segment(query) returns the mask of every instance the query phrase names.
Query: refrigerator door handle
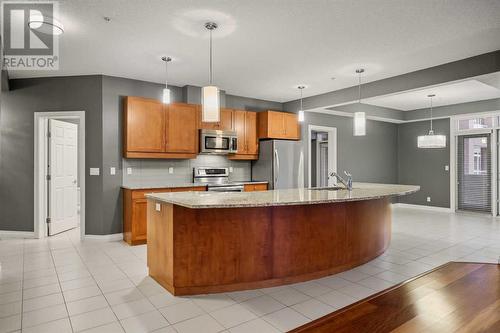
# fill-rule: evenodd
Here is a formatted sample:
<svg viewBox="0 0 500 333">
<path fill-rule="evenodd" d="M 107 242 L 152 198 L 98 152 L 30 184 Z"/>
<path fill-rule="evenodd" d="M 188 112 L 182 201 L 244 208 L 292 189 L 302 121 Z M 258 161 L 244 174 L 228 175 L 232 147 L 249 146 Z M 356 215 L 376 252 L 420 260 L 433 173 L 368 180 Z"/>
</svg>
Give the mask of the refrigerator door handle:
<svg viewBox="0 0 500 333">
<path fill-rule="evenodd" d="M 274 175 L 275 179 L 274 180 L 274 189 L 276 188 L 279 177 L 279 171 L 280 167 L 279 156 L 277 149 L 274 149 L 274 152 L 276 164 L 276 169 Z"/>
</svg>

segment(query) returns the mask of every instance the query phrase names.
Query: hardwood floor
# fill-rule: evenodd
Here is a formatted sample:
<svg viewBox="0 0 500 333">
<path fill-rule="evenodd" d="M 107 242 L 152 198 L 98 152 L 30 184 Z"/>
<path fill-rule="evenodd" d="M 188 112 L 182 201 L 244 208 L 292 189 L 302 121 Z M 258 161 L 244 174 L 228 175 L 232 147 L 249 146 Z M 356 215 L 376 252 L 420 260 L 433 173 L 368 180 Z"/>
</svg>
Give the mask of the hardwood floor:
<svg viewBox="0 0 500 333">
<path fill-rule="evenodd" d="M 432 271 L 421 276 L 365 299 L 311 322 L 291 331 L 295 333 L 324 332 L 399 332 L 500 332 L 500 264 L 463 263 L 452 262 L 439 267 Z"/>
</svg>

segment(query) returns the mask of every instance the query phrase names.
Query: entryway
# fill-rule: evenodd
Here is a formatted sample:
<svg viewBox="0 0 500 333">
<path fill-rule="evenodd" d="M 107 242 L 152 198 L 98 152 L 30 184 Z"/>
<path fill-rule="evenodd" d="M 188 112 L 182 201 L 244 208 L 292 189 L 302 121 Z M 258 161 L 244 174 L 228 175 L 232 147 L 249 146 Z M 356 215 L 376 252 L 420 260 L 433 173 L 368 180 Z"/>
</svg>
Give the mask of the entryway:
<svg viewBox="0 0 500 333">
<path fill-rule="evenodd" d="M 85 176 L 85 155 L 84 142 L 85 124 L 83 111 L 72 111 L 68 112 L 35 112 L 35 214 L 34 223 L 35 235 L 40 238 L 57 234 L 80 227 L 82 240 L 85 230 L 84 220 Z"/>
<path fill-rule="evenodd" d="M 321 187 L 334 186 L 336 183 L 336 178 L 328 176 L 333 172 L 336 172 L 337 168 L 337 139 L 336 128 L 323 126 L 309 125 L 308 130 L 308 145 L 309 149 L 308 166 L 308 171 L 309 187 Z"/>
<path fill-rule="evenodd" d="M 455 171 L 452 175 L 452 203 L 456 211 L 483 213 L 498 216 L 498 197 L 499 185 L 497 180 L 499 171 L 497 157 L 499 156 L 498 133 L 500 126 L 500 118 L 498 113 L 489 114 L 462 116 L 452 118 L 452 128 L 455 132 L 451 147 L 452 160 L 454 159 Z"/>
</svg>

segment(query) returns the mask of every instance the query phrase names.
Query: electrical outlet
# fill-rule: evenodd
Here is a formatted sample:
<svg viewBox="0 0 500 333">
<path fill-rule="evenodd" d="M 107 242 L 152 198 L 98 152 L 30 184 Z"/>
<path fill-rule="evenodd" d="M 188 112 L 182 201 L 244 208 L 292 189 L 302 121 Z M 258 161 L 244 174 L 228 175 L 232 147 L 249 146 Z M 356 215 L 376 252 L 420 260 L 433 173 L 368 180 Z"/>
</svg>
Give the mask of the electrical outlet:
<svg viewBox="0 0 500 333">
<path fill-rule="evenodd" d="M 159 212 L 161 211 L 161 204 L 160 203 L 156 203 L 155 206 L 155 210 Z"/>
<path fill-rule="evenodd" d="M 168 170 L 169 174 L 173 174 L 174 172 L 174 167 L 169 167 Z"/>
<path fill-rule="evenodd" d="M 431 198 L 429 195 L 427 198 L 427 202 L 431 202 Z"/>
<path fill-rule="evenodd" d="M 115 175 L 116 173 L 116 168 L 114 167 L 110 167 L 110 175 Z"/>
<path fill-rule="evenodd" d="M 229 167 L 229 172 L 232 173 L 233 171 L 233 167 Z"/>
<path fill-rule="evenodd" d="M 132 174 L 132 169 L 133 168 L 129 167 L 127 169 L 127 174 L 130 175 Z"/>
<path fill-rule="evenodd" d="M 445 171 L 449 171 L 449 165 L 445 165 Z"/>
</svg>

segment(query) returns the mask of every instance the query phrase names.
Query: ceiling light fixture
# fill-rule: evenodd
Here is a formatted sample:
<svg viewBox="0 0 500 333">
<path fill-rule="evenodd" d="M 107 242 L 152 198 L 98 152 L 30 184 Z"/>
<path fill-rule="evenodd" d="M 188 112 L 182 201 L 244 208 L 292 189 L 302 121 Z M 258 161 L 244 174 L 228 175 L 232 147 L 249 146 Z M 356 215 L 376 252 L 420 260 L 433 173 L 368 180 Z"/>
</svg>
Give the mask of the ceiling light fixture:
<svg viewBox="0 0 500 333">
<path fill-rule="evenodd" d="M 301 85 L 297 87 L 300 91 L 300 109 L 298 113 L 298 121 L 303 123 L 305 116 L 303 109 L 303 89 L 307 88 L 303 85 Z"/>
<path fill-rule="evenodd" d="M 38 10 L 31 10 L 30 13 L 29 20 L 28 24 L 29 28 L 48 35 L 60 35 L 64 33 L 64 27 L 61 22 L 54 18 L 45 16 Z"/>
<path fill-rule="evenodd" d="M 418 136 L 417 140 L 417 144 L 418 148 L 446 148 L 446 135 L 438 135 L 434 134 L 433 125 L 433 99 L 435 96 L 435 94 L 431 94 L 426 97 L 430 97 L 430 129 L 428 135 L 424 135 Z"/>
<path fill-rule="evenodd" d="M 171 57 L 164 56 L 161 58 L 165 63 L 165 87 L 163 90 L 163 103 L 166 104 L 170 104 L 170 90 L 168 87 L 168 63 L 172 61 Z"/>
<path fill-rule="evenodd" d="M 218 26 L 216 23 L 212 22 L 205 23 L 205 28 L 209 30 L 210 34 L 210 50 L 209 73 L 209 85 L 202 88 L 202 122 L 219 122 L 220 118 L 220 109 L 219 92 L 219 88 L 213 85 L 212 81 L 213 77 L 212 44 L 212 33 Z"/>
<path fill-rule="evenodd" d="M 365 136 L 366 134 L 366 116 L 365 112 L 364 112 L 359 111 L 354 113 L 353 130 L 353 135 L 356 136 Z M 358 110 L 362 109 L 361 108 L 361 75 L 365 70 L 361 68 L 360 69 L 356 69 L 356 73 L 358 74 Z"/>
</svg>

